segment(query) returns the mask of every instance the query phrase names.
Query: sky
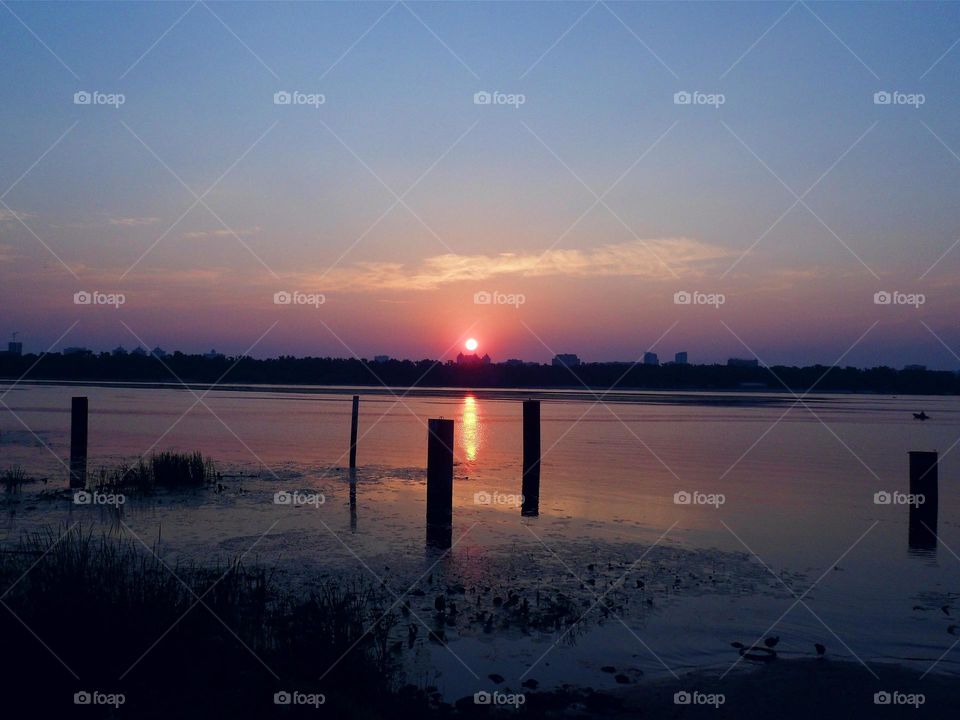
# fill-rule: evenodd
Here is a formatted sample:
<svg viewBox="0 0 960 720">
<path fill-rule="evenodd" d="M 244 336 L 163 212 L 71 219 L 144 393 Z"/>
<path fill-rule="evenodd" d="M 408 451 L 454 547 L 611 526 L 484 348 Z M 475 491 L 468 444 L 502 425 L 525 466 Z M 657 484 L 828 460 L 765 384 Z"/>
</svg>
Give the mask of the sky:
<svg viewBox="0 0 960 720">
<path fill-rule="evenodd" d="M 764 364 L 925 365 L 960 370 L 960 3 L 506 2 L 135 2 L 4 2 L 0 8 L 0 334 L 18 333 L 26 351 L 145 346 L 232 354 L 450 358 L 473 336 L 493 359 L 545 360 L 568 351 L 590 361 L 635 360 L 651 349 L 665 359 L 684 349 L 694 364 L 755 356 Z"/>
</svg>

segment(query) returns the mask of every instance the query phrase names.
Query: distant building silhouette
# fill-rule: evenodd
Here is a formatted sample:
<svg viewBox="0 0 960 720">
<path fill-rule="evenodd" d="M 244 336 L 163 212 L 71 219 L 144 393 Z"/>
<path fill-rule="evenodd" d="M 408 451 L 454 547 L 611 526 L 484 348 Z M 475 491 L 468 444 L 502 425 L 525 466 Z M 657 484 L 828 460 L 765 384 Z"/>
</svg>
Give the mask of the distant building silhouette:
<svg viewBox="0 0 960 720">
<path fill-rule="evenodd" d="M 125 348 L 121 345 L 112 351 L 112 355 L 117 356 L 124 356 L 128 354 Z"/>
<path fill-rule="evenodd" d="M 688 353 L 685 351 L 675 353 L 674 364 L 681 365 L 688 365 Z"/>
<path fill-rule="evenodd" d="M 552 365 L 556 367 L 575 367 L 581 365 L 581 360 L 576 354 L 568 353 L 560 353 L 555 355 L 552 361 Z"/>
<path fill-rule="evenodd" d="M 151 351 L 152 355 L 158 358 L 163 358 L 167 357 L 168 353 L 158 346 Z"/>
<path fill-rule="evenodd" d="M 12 341 L 8 343 L 8 354 L 19 356 L 22 356 L 22 343 L 20 342 Z"/>
<path fill-rule="evenodd" d="M 65 347 L 62 352 L 63 355 L 87 355 L 92 354 L 92 351 L 86 348 L 82 347 L 73 347 Z"/>
<path fill-rule="evenodd" d="M 131 355 L 140 357 L 144 357 L 148 355 L 148 351 L 138 345 L 131 353 Z"/>
<path fill-rule="evenodd" d="M 211 350 L 202 356 L 208 359 L 220 359 L 225 358 L 223 354 L 218 352 L 214 349 Z"/>
<path fill-rule="evenodd" d="M 374 362 L 379 363 L 385 363 L 390 360 L 390 356 L 386 355 L 375 355 L 374 358 Z"/>
<path fill-rule="evenodd" d="M 917 364 L 910 364 L 906 365 L 902 368 L 906 371 L 927 371 L 927 365 Z"/>
<path fill-rule="evenodd" d="M 658 366 L 659 362 L 658 355 L 653 352 L 645 352 L 643 356 L 643 364 L 650 366 Z"/>
<path fill-rule="evenodd" d="M 503 364 L 509 366 L 522 366 L 526 364 L 522 359 L 511 358 L 504 361 Z"/>
<path fill-rule="evenodd" d="M 746 358 L 729 358 L 727 362 L 727 367 L 755 368 L 759 366 L 758 360 L 755 358 L 750 359 Z"/>
<path fill-rule="evenodd" d="M 465 366 L 484 365 L 490 365 L 492 361 L 489 355 L 485 354 L 482 358 L 475 353 L 468 355 L 464 355 L 462 352 L 458 354 L 456 359 L 457 365 Z"/>
</svg>

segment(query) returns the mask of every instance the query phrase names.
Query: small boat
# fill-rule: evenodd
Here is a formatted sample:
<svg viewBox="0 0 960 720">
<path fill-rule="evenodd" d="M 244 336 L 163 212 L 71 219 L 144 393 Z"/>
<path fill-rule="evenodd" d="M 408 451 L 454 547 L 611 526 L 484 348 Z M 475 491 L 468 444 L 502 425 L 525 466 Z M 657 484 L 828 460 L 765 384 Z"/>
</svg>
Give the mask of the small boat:
<svg viewBox="0 0 960 720">
<path fill-rule="evenodd" d="M 913 413 L 913 416 L 915 420 L 919 420 L 924 421 L 930 418 L 924 411 L 919 412 L 921 413 Z"/>
</svg>

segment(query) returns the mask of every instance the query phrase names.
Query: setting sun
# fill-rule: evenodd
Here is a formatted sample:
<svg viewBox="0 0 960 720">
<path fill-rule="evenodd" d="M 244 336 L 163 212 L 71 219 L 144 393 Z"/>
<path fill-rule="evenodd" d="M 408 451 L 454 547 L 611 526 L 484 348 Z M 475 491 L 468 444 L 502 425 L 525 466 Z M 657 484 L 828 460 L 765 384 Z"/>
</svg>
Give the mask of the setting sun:
<svg viewBox="0 0 960 720">
<path fill-rule="evenodd" d="M 478 341 L 473 338 L 469 338 L 465 343 L 465 348 L 470 351 L 475 351 L 478 347 Z"/>
</svg>

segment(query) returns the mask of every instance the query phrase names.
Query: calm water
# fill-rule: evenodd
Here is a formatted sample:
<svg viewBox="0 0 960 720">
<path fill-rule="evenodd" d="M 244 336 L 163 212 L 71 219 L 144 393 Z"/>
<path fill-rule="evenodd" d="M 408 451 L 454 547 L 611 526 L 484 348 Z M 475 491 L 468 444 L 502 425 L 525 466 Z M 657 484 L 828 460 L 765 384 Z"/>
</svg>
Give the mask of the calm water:
<svg viewBox="0 0 960 720">
<path fill-rule="evenodd" d="M 531 393 L 442 391 L 420 398 L 361 393 L 359 464 L 353 503 L 346 471 L 351 391 L 216 388 L 202 402 L 183 388 L 17 386 L 3 398 L 12 412 L 0 408 L 0 469 L 19 463 L 32 475 L 50 478 L 5 499 L 2 538 L 14 542 L 24 530 L 78 521 L 120 532 L 115 514 L 101 508 L 76 505 L 49 490 L 67 486 L 70 396 L 90 396 L 90 468 L 134 458 L 152 449 L 202 450 L 229 476 L 224 489 L 127 500 L 122 521 L 171 560 L 229 558 L 250 551 L 247 560 L 278 566 L 292 586 L 308 588 L 327 573 L 382 579 L 399 594 L 419 580 L 413 611 L 430 622 L 434 597 L 449 587 L 464 612 L 445 628 L 446 646 L 426 641 L 425 632 L 403 653 L 413 680 L 435 684 L 451 699 L 490 685 L 487 674 L 502 674 L 511 688 L 532 677 L 543 687 L 565 682 L 613 687 L 613 676 L 599 668 L 610 664 L 634 679 L 733 665 L 739 659 L 729 642 L 752 643 L 774 623 L 782 656 L 812 656 L 814 641 L 826 645 L 830 656 L 865 662 L 900 661 L 926 671 L 945 653 L 933 672 L 960 673 L 960 652 L 947 628 L 960 621 L 960 496 L 957 490 L 960 399 L 813 395 L 793 410 L 790 396 L 623 393 L 600 404 L 585 392 L 547 393 L 542 404 L 543 457 L 540 517 L 523 518 L 508 496 L 519 494 L 521 398 Z M 427 417 L 455 419 L 456 447 L 453 548 L 447 555 L 426 547 L 424 531 Z M 908 450 L 941 452 L 938 547 L 909 547 L 907 507 L 874 504 L 876 491 L 908 492 Z M 587 614 L 574 633 L 527 626 L 493 602 L 513 593 L 541 605 L 560 594 Z M 273 493 L 282 489 L 324 493 L 323 505 L 294 508 L 273 503 Z M 720 506 L 675 504 L 677 491 L 724 495 Z M 477 504 L 476 493 L 499 493 L 504 504 Z M 922 424 L 911 417 L 923 408 L 933 419 Z M 495 613 L 495 631 L 481 619 Z"/>
</svg>

